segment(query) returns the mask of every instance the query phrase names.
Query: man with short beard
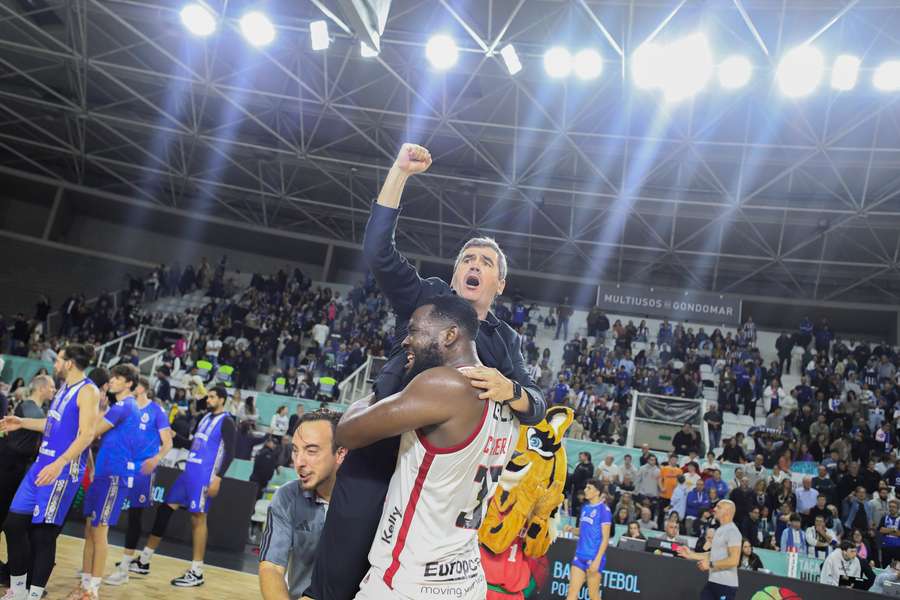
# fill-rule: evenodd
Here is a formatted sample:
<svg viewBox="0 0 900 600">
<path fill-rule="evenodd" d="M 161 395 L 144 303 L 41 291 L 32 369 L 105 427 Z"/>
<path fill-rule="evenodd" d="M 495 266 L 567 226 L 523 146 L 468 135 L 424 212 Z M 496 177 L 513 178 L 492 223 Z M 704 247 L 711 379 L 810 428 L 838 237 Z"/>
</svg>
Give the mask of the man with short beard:
<svg viewBox="0 0 900 600">
<path fill-rule="evenodd" d="M 403 339 L 411 316 L 416 309 L 434 298 L 453 294 L 465 299 L 476 311 L 478 322 L 477 353 L 483 365 L 463 371 L 475 387 L 482 390 L 481 398 L 508 404 L 523 424 L 535 424 L 541 421 L 546 409 L 543 394 L 527 374 L 520 337 L 510 326 L 496 318 L 490 310 L 495 299 L 505 288 L 508 268 L 505 255 L 495 241 L 489 238 L 475 238 L 466 242 L 458 254 L 451 283 L 435 278 L 424 279 L 396 248 L 395 237 L 401 195 L 409 177 L 425 172 L 431 165 L 431 154 L 421 146 L 405 144 L 387 175 L 366 229 L 364 244 L 364 256 L 380 289 L 396 314 L 396 339 Z M 339 473 L 318 551 L 312 582 L 307 595 L 316 600 L 351 600 L 370 565 L 366 557 L 377 530 L 380 512 L 397 459 L 400 437 L 394 436 L 369 447 L 351 451 Z M 396 344 L 374 384 L 376 399 L 385 398 L 402 390 L 407 353 Z"/>
<path fill-rule="evenodd" d="M 260 587 L 264 600 L 295 600 L 300 597 L 309 584 L 315 559 L 315 553 L 333 490 L 337 472 L 347 453 L 346 449 L 336 444 L 334 434 L 341 414 L 323 409 L 300 415 L 292 439 L 293 466 L 298 476 L 298 482 L 284 485 L 277 490 L 268 509 L 265 531 L 259 554 L 259 573 Z"/>
</svg>

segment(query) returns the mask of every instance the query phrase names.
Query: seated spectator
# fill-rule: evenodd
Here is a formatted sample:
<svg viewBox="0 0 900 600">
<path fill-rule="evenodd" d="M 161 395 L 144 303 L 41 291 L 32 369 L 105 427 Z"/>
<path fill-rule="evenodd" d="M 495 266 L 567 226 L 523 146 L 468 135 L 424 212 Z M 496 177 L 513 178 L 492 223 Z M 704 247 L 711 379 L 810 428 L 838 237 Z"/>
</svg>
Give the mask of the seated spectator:
<svg viewBox="0 0 900 600">
<path fill-rule="evenodd" d="M 645 536 L 642 534 L 641 529 L 639 522 L 633 521 L 628 523 L 627 530 L 624 536 L 629 538 L 641 540 L 646 540 Z"/>
<path fill-rule="evenodd" d="M 640 509 L 640 517 L 637 522 L 640 528 L 640 529 L 657 530 L 658 526 L 657 522 L 653 518 L 651 508 L 643 506 Z"/>
<path fill-rule="evenodd" d="M 868 591 L 877 594 L 885 594 L 884 583 L 889 582 L 895 583 L 900 581 L 900 558 L 891 558 L 886 566 L 884 571 L 877 576 L 872 586 Z"/>
<path fill-rule="evenodd" d="M 270 435 L 276 438 L 280 438 L 286 435 L 289 424 L 289 420 L 287 414 L 287 405 L 281 405 L 276 410 L 270 421 L 269 430 Z"/>
<path fill-rule="evenodd" d="M 763 568 L 763 564 L 760 558 L 753 551 L 754 547 L 749 540 L 744 539 L 742 543 L 741 559 L 739 564 L 739 568 L 749 570 L 757 571 Z"/>
<path fill-rule="evenodd" d="M 681 545 L 685 545 L 686 541 L 683 537 L 679 535 L 680 528 L 679 517 L 678 513 L 671 513 L 672 516 L 666 520 L 664 527 L 664 535 L 659 539 Z"/>
<path fill-rule="evenodd" d="M 814 520 L 814 525 L 807 528 L 806 533 L 807 548 L 810 555 L 821 559 L 825 559 L 833 549 L 837 547 L 840 541 L 834 531 L 826 527 L 826 523 L 824 517 L 820 516 Z"/>
<path fill-rule="evenodd" d="M 700 553 L 707 553 L 711 551 L 716 529 L 711 527 L 706 529 L 703 536 L 698 537 L 697 541 L 694 547 L 694 551 Z"/>
<path fill-rule="evenodd" d="M 857 557 L 857 552 L 855 547 L 851 541 L 845 539 L 840 545 L 838 549 L 833 550 L 825 560 L 823 564 L 819 579 L 819 583 L 826 585 L 839 586 L 841 578 L 851 577 L 858 578 L 862 575 L 862 569 L 860 563 Z"/>
<path fill-rule="evenodd" d="M 717 467 L 712 469 L 711 470 L 711 478 L 707 479 L 705 483 L 705 488 L 708 490 L 712 488 L 716 489 L 719 498 L 728 498 L 729 490 L 727 483 L 721 479 L 721 472 Z"/>
</svg>

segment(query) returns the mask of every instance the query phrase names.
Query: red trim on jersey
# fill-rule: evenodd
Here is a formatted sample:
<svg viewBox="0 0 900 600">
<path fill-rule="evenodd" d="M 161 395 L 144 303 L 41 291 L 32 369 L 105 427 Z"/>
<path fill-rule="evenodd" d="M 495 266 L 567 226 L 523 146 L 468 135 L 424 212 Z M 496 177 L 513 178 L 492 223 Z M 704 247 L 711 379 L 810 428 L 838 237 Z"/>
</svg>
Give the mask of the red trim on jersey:
<svg viewBox="0 0 900 600">
<path fill-rule="evenodd" d="M 491 401 L 485 401 L 482 415 L 479 423 L 468 437 L 460 443 L 449 447 L 442 447 L 434 446 L 420 430 L 416 429 L 416 434 L 420 443 L 423 445 L 427 452 L 437 454 L 447 454 L 459 451 L 466 447 L 477 437 L 485 423 Z"/>
<path fill-rule="evenodd" d="M 426 452 L 418 471 L 417 476 L 406 507 L 396 543 L 392 552 L 392 561 L 382 578 L 384 582 L 391 590 L 393 578 L 400 566 L 400 556 L 404 548 L 406 539 L 425 480 L 435 457 L 434 453 Z"/>
</svg>

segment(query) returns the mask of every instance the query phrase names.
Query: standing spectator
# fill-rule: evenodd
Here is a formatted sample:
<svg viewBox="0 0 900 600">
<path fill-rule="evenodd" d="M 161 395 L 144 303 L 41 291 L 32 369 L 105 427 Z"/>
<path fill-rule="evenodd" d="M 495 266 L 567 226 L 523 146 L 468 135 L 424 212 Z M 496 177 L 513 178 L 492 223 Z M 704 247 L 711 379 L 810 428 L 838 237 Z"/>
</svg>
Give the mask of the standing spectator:
<svg viewBox="0 0 900 600">
<path fill-rule="evenodd" d="M 707 425 L 709 436 L 709 440 L 710 450 L 714 449 L 719 447 L 721 441 L 723 417 L 721 412 L 719 411 L 717 403 L 711 402 L 709 405 L 709 410 L 705 413 L 703 418 Z"/>
<path fill-rule="evenodd" d="M 563 339 L 568 339 L 568 326 L 569 320 L 572 314 L 572 308 L 569 304 L 569 298 L 565 296 L 563 302 L 557 306 L 557 313 L 558 319 L 556 331 L 554 339 L 559 339 L 560 331 L 563 330 Z"/>
<path fill-rule="evenodd" d="M 156 387 L 154 391 L 154 397 L 161 403 L 165 403 L 167 404 L 171 402 L 171 385 L 168 379 L 170 372 L 169 368 L 166 366 L 162 366 L 157 371 L 157 378 Z"/>
<path fill-rule="evenodd" d="M 640 467 L 635 482 L 635 490 L 639 499 L 648 498 L 654 503 L 660 494 L 660 469 L 657 463 L 657 459 L 655 455 L 651 454 L 647 458 L 647 462 Z"/>
<path fill-rule="evenodd" d="M 802 529 L 802 519 L 799 514 L 794 513 L 789 516 L 789 527 L 785 528 L 781 535 L 779 548 L 783 552 L 795 551 L 802 555 L 806 555 L 808 551 L 808 545 L 806 539 L 805 533 Z"/>
<path fill-rule="evenodd" d="M 882 564 L 887 565 L 891 564 L 895 561 L 900 560 L 900 501 L 892 498 L 889 502 L 889 512 L 880 520 L 878 531 L 881 537 L 881 544 Z"/>
<path fill-rule="evenodd" d="M 256 498 L 258 500 L 261 498 L 267 487 L 269 482 L 279 467 L 278 462 L 278 452 L 276 446 L 275 439 L 271 435 L 266 438 L 264 446 L 257 454 L 254 460 L 253 466 L 253 470 L 250 476 L 249 481 L 257 483 L 258 487 Z"/>
<path fill-rule="evenodd" d="M 320 348 L 325 346 L 327 340 L 330 334 L 330 329 L 323 318 L 320 322 L 313 326 L 312 331 L 312 336 Z"/>
<path fill-rule="evenodd" d="M 786 332 L 782 332 L 780 336 L 777 339 L 775 345 L 778 358 L 779 371 L 785 374 L 790 374 L 791 360 L 791 355 L 794 344 L 793 339 Z"/>
<path fill-rule="evenodd" d="M 839 541 L 834 531 L 827 528 L 824 516 L 817 516 L 814 521 L 812 526 L 808 527 L 806 531 L 806 538 L 808 550 L 811 556 L 821 559 L 826 559 L 831 550 L 836 547 Z"/>
<path fill-rule="evenodd" d="M 270 435 L 277 438 L 281 438 L 286 435 L 289 425 L 289 420 L 287 414 L 287 405 L 280 405 L 277 409 L 270 422 L 269 431 Z"/>
<path fill-rule="evenodd" d="M 305 413 L 305 409 L 304 405 L 300 402 L 298 402 L 295 414 L 290 417 L 287 435 L 292 436 L 296 430 L 303 417 Z"/>
<path fill-rule="evenodd" d="M 613 483 L 618 483 L 621 479 L 621 475 L 619 467 L 614 462 L 614 457 L 610 454 L 605 456 L 604 461 L 596 470 L 596 478 L 602 481 L 604 480 Z"/>
<path fill-rule="evenodd" d="M 797 505 L 797 511 L 805 521 L 803 526 L 808 527 L 813 524 L 810 515 L 810 511 L 815 507 L 819 493 L 816 489 L 812 488 L 812 480 L 809 476 L 805 476 L 802 481 L 801 488 L 796 491 Z"/>
</svg>

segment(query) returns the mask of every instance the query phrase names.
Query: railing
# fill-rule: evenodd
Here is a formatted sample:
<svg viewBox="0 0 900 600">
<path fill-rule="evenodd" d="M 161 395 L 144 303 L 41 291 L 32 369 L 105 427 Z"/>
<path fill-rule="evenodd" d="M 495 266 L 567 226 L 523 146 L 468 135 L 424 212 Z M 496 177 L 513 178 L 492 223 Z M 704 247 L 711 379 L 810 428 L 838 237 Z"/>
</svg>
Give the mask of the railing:
<svg viewBox="0 0 900 600">
<path fill-rule="evenodd" d="M 194 333 L 193 331 L 178 329 L 171 329 L 152 326 L 141 326 L 139 330 L 139 335 L 135 347 L 149 349 L 164 349 L 157 345 L 160 340 L 154 339 L 154 335 L 150 335 L 148 340 L 148 334 L 158 334 L 160 339 L 164 338 L 166 333 L 172 333 L 176 334 L 180 337 L 185 337 L 187 342 L 187 346 L 190 347 L 193 341 Z"/>
<path fill-rule="evenodd" d="M 371 370 L 373 359 L 371 355 L 367 354 L 366 361 L 352 373 L 338 384 L 340 402 L 344 404 L 351 404 L 366 394 L 369 377 Z"/>
<path fill-rule="evenodd" d="M 104 358 L 109 348 L 116 347 L 115 351 L 112 353 L 114 358 L 120 356 L 127 340 L 134 340 L 130 345 L 136 345 L 136 341 L 140 333 L 140 330 L 138 330 L 106 343 L 100 346 L 95 350 L 97 358 L 97 364 L 105 367 Z"/>
</svg>

